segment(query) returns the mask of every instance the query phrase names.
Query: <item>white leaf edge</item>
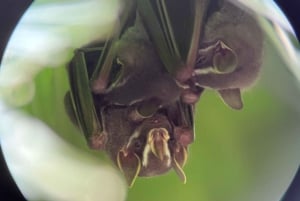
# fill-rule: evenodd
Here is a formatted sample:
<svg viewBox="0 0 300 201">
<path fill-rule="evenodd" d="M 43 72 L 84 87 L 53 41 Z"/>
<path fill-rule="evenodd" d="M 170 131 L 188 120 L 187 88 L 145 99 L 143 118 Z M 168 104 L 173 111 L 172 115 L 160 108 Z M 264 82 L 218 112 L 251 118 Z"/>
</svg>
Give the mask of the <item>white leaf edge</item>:
<svg viewBox="0 0 300 201">
<path fill-rule="evenodd" d="M 9 169 L 16 183 L 25 197 L 29 200 L 50 200 L 81 201 L 90 200 L 113 201 L 120 201 L 125 200 L 127 188 L 127 185 L 118 171 L 93 155 L 84 153 L 62 139 L 42 121 L 38 120 L 13 109 L 9 108 L 0 101 L 0 136 L 2 151 Z"/>
<path fill-rule="evenodd" d="M 83 1 L 73 0 L 59 2 L 36 0 L 26 12 L 15 29 L 6 49 L 1 66 L 0 79 L 0 137 L 1 147 L 8 167 L 16 183 L 27 200 L 58 200 L 71 201 L 75 200 L 82 201 L 88 200 L 121 201 L 126 199 L 127 186 L 119 172 L 91 154 L 83 153 L 63 140 L 44 123 L 17 110 L 7 106 L 7 100 L 17 100 L 15 106 L 23 105 L 29 102 L 35 93 L 33 79 L 38 72 L 45 67 L 63 66 L 70 58 L 74 49 L 94 40 L 104 39 L 111 30 L 120 8 L 117 0 L 108 1 L 102 0 L 87 0 Z M 80 33 L 69 31 L 82 28 Z"/>
<path fill-rule="evenodd" d="M 293 28 L 287 18 L 282 11 L 278 6 L 273 0 L 228 0 L 244 9 L 248 10 L 256 14 L 258 20 L 262 28 L 265 32 L 267 37 L 271 40 L 272 44 L 274 47 L 274 51 L 277 51 L 281 57 L 281 59 L 285 62 L 286 66 L 292 73 L 296 79 L 300 88 L 300 46 Z M 298 42 L 298 47 L 294 44 L 291 39 Z"/>
<path fill-rule="evenodd" d="M 119 0 L 87 0 L 83 1 L 79 0 L 51 1 L 36 0 L 24 14 L 15 29 L 9 41 L 3 56 L 0 73 L 0 97 L 10 104 L 16 106 L 25 105 L 31 101 L 35 92 L 35 87 L 32 81 L 38 72 L 47 67 L 60 67 L 66 65 L 73 55 L 73 51 L 77 48 L 96 40 L 104 40 L 112 31 L 119 13 L 120 7 Z"/>
</svg>

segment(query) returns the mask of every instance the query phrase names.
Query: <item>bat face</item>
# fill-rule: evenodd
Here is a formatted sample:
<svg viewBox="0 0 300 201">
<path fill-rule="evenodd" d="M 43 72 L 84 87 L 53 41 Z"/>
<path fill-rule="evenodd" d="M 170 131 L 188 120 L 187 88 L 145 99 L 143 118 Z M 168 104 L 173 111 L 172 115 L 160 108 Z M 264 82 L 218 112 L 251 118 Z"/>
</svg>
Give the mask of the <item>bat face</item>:
<svg viewBox="0 0 300 201">
<path fill-rule="evenodd" d="M 93 149 L 105 151 L 124 175 L 130 187 L 137 177 L 150 177 L 163 174 L 172 169 L 176 172 L 182 181 L 186 182 L 186 177 L 183 171 L 183 167 L 186 163 L 188 146 L 194 141 L 194 107 L 203 91 L 207 88 L 217 90 L 226 104 L 235 109 L 242 109 L 241 89 L 251 85 L 257 77 L 260 66 L 263 39 L 260 28 L 253 17 L 227 1 L 192 0 L 182 1 L 182 10 L 172 11 L 169 7 L 175 8 L 170 5 L 171 1 L 137 0 L 135 5 L 128 1 L 125 5 L 124 12 L 120 19 L 120 25 L 104 45 L 92 45 L 81 48 L 75 51 L 75 55 L 69 66 L 69 72 L 71 91 L 66 95 L 65 103 L 72 120 L 83 132 L 89 145 Z M 184 19 L 189 19 L 194 23 L 180 24 L 181 20 L 175 23 L 177 15 Z M 182 38 L 184 33 L 175 26 L 187 27 L 186 38 Z"/>
<path fill-rule="evenodd" d="M 137 120 L 132 118 L 132 112 L 135 112 L 132 107 L 123 107 L 109 106 L 103 110 L 103 120 L 106 133 L 105 143 L 97 143 L 100 144 L 104 144 L 103 148 L 123 173 L 130 187 L 134 182 L 137 176 L 150 177 L 163 174 L 173 168 L 178 174 L 181 179 L 185 182 L 185 176 L 182 169 L 187 159 L 187 148 L 190 143 L 192 143 L 192 132 L 187 132 L 186 128 L 175 127 L 173 122 L 167 116 L 165 112 L 159 111 L 147 118 Z"/>
<path fill-rule="evenodd" d="M 154 176 L 165 173 L 167 171 L 171 168 L 171 155 L 168 143 L 172 131 L 170 125 L 168 121 L 164 116 L 159 115 L 155 115 L 150 118 L 145 120 L 135 129 L 133 134 L 130 137 L 126 145 L 122 147 L 118 154 L 117 161 L 120 169 L 124 169 L 128 164 L 127 158 L 131 156 L 135 156 L 137 165 L 136 169 L 139 176 Z"/>
</svg>

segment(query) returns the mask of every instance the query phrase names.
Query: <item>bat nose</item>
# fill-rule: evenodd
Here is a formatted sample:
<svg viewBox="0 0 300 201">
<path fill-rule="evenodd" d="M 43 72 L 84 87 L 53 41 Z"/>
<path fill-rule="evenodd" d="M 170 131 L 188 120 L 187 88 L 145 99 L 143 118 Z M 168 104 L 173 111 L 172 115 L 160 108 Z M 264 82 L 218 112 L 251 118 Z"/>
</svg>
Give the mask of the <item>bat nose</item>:
<svg viewBox="0 0 300 201">
<path fill-rule="evenodd" d="M 154 128 L 149 131 L 147 138 L 147 147 L 149 147 L 144 150 L 143 165 L 147 167 L 149 154 L 152 154 L 161 161 L 161 162 L 166 163 L 167 166 L 170 166 L 171 161 L 171 157 L 170 152 L 168 145 L 168 140 L 170 139 L 169 132 L 164 128 Z"/>
<path fill-rule="evenodd" d="M 156 129 L 152 129 L 149 134 L 149 139 L 151 150 L 156 157 L 163 161 L 165 157 L 170 157 L 169 149 L 167 143 L 170 137 L 168 131 L 164 128 L 160 128 Z"/>
</svg>

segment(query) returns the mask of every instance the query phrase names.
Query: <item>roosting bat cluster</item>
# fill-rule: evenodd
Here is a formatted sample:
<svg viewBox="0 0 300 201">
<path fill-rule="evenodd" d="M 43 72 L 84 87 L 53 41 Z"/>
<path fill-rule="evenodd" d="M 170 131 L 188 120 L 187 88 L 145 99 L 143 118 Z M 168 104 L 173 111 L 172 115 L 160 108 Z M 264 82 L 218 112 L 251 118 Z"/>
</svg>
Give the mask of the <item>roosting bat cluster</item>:
<svg viewBox="0 0 300 201">
<path fill-rule="evenodd" d="M 188 154 L 188 147 L 194 140 L 194 108 L 202 92 L 206 89 L 216 90 L 225 103 L 234 109 L 242 109 L 243 105 L 241 95 L 241 90 L 252 85 L 258 76 L 261 64 L 263 40 L 263 35 L 255 18 L 250 14 L 228 1 L 218 0 L 198 0 L 178 1 L 178 5 L 172 1 L 133 0 L 124 2 L 124 8 L 114 33 L 109 37 L 105 43 L 94 43 L 78 49 L 69 65 L 70 91 L 66 94 L 65 103 L 70 117 L 85 135 L 88 143 L 92 149 L 103 150 L 107 153 L 124 174 L 130 187 L 138 176 L 153 176 L 162 174 L 173 168 L 182 181 L 186 183 L 186 177 L 183 170 Z"/>
</svg>

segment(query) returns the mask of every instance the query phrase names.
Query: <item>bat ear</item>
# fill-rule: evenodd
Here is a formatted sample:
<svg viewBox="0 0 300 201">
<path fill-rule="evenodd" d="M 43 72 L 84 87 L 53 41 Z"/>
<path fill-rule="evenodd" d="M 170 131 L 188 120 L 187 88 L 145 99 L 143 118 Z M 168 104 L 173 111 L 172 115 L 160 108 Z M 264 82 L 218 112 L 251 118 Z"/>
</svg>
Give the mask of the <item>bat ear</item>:
<svg viewBox="0 0 300 201">
<path fill-rule="evenodd" d="M 117 159 L 117 163 L 119 168 L 124 175 L 126 179 L 129 186 L 130 187 L 132 187 L 135 181 L 135 180 L 139 174 L 141 167 L 141 161 L 139 157 L 134 153 L 130 153 L 126 151 L 122 150 L 118 152 Z"/>
<path fill-rule="evenodd" d="M 219 93 L 224 102 L 229 106 L 234 109 L 239 110 L 243 108 L 243 104 L 241 96 L 241 92 L 240 89 L 236 88 L 237 89 L 226 89 L 218 90 Z"/>
<path fill-rule="evenodd" d="M 238 58 L 235 52 L 230 48 L 222 42 L 220 42 L 220 48 L 219 52 L 216 52 L 212 60 L 213 66 L 217 72 L 222 73 L 230 73 L 237 69 L 238 63 Z"/>
<path fill-rule="evenodd" d="M 172 166 L 175 171 L 181 180 L 185 185 L 186 182 L 186 176 L 182 168 L 185 164 L 187 159 L 187 152 L 186 148 L 180 145 L 178 145 L 176 149 L 174 151 L 172 161 Z"/>
</svg>

